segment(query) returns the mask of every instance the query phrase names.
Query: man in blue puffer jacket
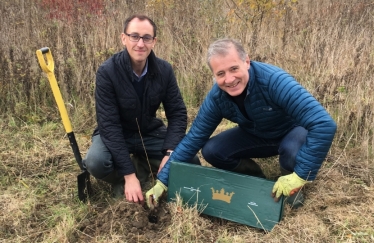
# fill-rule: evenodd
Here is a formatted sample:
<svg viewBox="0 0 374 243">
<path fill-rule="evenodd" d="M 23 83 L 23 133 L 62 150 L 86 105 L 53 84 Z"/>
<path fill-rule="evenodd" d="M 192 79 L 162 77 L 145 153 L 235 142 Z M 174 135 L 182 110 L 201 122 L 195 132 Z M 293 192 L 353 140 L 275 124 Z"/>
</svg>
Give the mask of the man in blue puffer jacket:
<svg viewBox="0 0 374 243">
<path fill-rule="evenodd" d="M 204 101 L 190 130 L 173 152 L 171 156 L 159 173 L 156 185 L 145 194 L 148 206 L 153 207 L 163 192 L 167 190 L 170 161 L 189 161 L 202 147 L 202 154 L 207 162 L 217 168 L 260 177 L 265 177 L 259 165 L 254 162 L 251 158 L 263 158 L 278 155 L 282 175 L 276 182 L 272 191 L 272 195 L 276 201 L 283 195 L 288 197 L 287 201 L 294 209 L 303 204 L 303 196 L 299 190 L 307 183 L 314 180 L 331 146 L 336 129 L 336 124 L 319 102 L 289 74 L 280 68 L 272 65 L 259 62 L 251 61 L 240 43 L 232 39 L 220 39 L 211 44 L 208 50 L 207 60 L 216 82 Z M 223 132 L 211 138 L 210 137 L 223 118 L 235 122 L 238 126 Z"/>
</svg>

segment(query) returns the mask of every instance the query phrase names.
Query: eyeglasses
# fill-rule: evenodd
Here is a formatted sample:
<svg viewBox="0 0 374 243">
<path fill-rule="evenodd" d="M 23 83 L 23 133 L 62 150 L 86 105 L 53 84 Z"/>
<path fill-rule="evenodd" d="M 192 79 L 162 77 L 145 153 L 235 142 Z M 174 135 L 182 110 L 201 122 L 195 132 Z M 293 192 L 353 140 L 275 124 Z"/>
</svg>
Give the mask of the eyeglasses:
<svg viewBox="0 0 374 243">
<path fill-rule="evenodd" d="M 137 34 L 130 34 L 124 33 L 128 36 L 129 36 L 130 41 L 134 42 L 138 42 L 142 38 L 144 43 L 149 44 L 153 42 L 155 37 L 150 36 L 152 35 L 147 35 L 141 36 Z"/>
</svg>

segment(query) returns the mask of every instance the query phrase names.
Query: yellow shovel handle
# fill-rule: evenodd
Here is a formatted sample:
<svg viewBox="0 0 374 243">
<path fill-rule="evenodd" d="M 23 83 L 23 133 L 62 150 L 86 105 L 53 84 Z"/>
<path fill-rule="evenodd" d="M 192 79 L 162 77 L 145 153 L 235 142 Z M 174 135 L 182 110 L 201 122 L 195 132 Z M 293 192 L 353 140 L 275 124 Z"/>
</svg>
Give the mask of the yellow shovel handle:
<svg viewBox="0 0 374 243">
<path fill-rule="evenodd" d="M 36 51 L 36 54 L 40 65 L 43 71 L 47 74 L 50 85 L 59 110 L 66 133 L 68 133 L 72 132 L 72 128 L 68 115 L 63 99 L 54 74 L 54 63 L 51 51 L 47 46 Z M 44 57 L 44 53 L 47 59 L 47 64 Z"/>
</svg>

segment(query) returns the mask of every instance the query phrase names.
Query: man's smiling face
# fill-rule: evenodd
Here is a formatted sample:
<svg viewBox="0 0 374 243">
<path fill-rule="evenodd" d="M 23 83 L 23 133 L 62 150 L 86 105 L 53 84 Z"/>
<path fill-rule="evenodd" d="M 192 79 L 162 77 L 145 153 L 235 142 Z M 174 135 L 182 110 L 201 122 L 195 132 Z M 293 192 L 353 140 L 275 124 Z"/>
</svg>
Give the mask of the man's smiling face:
<svg viewBox="0 0 374 243">
<path fill-rule="evenodd" d="M 250 66 L 250 60 L 248 56 L 245 61 L 241 60 L 236 50 L 232 44 L 226 55 L 218 55 L 211 57 L 210 61 L 210 65 L 215 79 L 218 85 L 222 90 L 226 92 L 231 96 L 238 96 L 243 92 L 246 87 L 249 80 L 249 75 L 248 71 Z"/>
<path fill-rule="evenodd" d="M 152 24 L 147 20 L 142 20 L 135 18 L 129 22 L 126 32 L 128 33 L 122 33 L 121 37 L 123 45 L 126 47 L 129 54 L 133 63 L 134 64 L 138 64 L 145 65 L 147 57 L 148 57 L 156 42 L 156 38 L 154 38 L 153 42 L 149 43 L 144 43 L 143 38 L 136 42 L 130 40 L 130 38 L 127 34 L 135 34 L 141 36 L 145 36 L 147 35 L 153 37 L 154 35 L 154 30 Z"/>
</svg>

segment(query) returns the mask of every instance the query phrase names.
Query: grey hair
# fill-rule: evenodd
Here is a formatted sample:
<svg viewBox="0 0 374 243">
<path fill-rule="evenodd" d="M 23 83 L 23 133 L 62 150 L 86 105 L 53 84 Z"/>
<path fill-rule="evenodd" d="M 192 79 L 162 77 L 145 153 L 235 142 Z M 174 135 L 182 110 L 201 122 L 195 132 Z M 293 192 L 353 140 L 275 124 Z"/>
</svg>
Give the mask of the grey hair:
<svg viewBox="0 0 374 243">
<path fill-rule="evenodd" d="M 207 52 L 207 63 L 210 69 L 212 70 L 210 63 L 211 58 L 218 55 L 220 56 L 224 56 L 228 54 L 228 50 L 233 46 L 236 50 L 241 60 L 244 61 L 246 60 L 247 54 L 244 49 L 244 48 L 240 42 L 234 39 L 228 38 L 223 38 L 215 41 L 211 44 L 210 45 Z"/>
</svg>

